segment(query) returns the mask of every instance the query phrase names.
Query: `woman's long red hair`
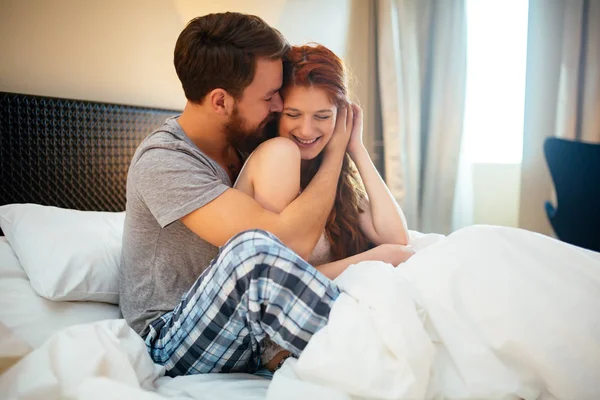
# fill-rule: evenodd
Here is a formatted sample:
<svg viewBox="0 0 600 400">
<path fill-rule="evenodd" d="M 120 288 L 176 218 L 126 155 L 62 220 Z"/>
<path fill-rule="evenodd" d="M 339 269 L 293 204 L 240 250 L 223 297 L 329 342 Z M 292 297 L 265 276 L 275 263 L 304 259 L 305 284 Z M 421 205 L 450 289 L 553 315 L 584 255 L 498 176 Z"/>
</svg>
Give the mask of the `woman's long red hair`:
<svg viewBox="0 0 600 400">
<path fill-rule="evenodd" d="M 359 227 L 359 216 L 365 204 L 366 194 L 358 173 L 354 164 L 346 152 L 338 183 L 335 202 L 327 221 L 325 230 L 331 245 L 332 255 L 335 261 L 364 251 L 370 247 L 370 243 Z M 332 51 L 321 45 L 305 46 L 294 46 L 285 54 L 283 62 L 283 86 L 282 95 L 285 101 L 286 90 L 295 86 L 320 88 L 326 91 L 331 102 L 339 108 L 348 106 L 347 79 L 346 70 L 342 61 Z M 310 162 L 308 167 L 302 171 L 301 188 L 305 188 L 315 175 L 322 161 L 322 153 Z"/>
</svg>

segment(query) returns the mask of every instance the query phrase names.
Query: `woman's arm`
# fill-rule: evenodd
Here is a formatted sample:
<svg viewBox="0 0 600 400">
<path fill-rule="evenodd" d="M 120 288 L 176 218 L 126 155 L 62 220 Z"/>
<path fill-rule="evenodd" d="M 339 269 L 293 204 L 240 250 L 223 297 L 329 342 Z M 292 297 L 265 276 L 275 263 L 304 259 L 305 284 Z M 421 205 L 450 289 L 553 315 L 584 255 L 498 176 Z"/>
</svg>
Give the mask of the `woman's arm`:
<svg viewBox="0 0 600 400">
<path fill-rule="evenodd" d="M 392 264 L 395 267 L 406 260 L 415 253 L 411 246 L 388 244 L 384 244 L 350 257 L 314 267 L 330 279 L 334 279 L 338 276 L 350 265 L 363 261 L 373 261 L 371 260 L 381 261 Z"/>
<path fill-rule="evenodd" d="M 404 214 L 376 169 L 362 141 L 363 116 L 360 107 L 356 105 L 352 105 L 355 115 L 355 122 L 347 150 L 357 167 L 367 192 L 368 198 L 366 202 L 364 212 L 359 215 L 359 222 L 360 228 L 367 238 L 376 245 L 385 244 L 394 244 L 407 245 L 409 238 L 407 224 Z"/>
</svg>

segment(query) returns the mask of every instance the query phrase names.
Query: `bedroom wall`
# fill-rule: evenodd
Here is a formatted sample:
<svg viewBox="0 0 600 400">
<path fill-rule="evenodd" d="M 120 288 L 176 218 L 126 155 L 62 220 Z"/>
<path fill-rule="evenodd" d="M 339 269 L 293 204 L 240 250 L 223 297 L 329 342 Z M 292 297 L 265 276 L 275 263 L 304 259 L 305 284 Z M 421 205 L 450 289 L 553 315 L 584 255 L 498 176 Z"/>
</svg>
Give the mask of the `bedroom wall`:
<svg viewBox="0 0 600 400">
<path fill-rule="evenodd" d="M 375 125 L 371 118 L 375 97 L 373 49 L 369 49 L 368 42 L 373 28 L 369 23 L 370 0 L 268 0 L 126 0 L 85 1 L 75 0 L 0 0 L 0 91 L 4 91 L 178 109 L 184 108 L 185 100 L 172 63 L 174 45 L 179 34 L 189 20 L 199 15 L 232 10 L 259 15 L 282 32 L 292 44 L 302 44 L 308 41 L 316 41 L 329 47 L 343 58 L 352 74 L 351 89 L 355 101 L 359 101 L 365 110 L 365 132 L 373 131 Z M 372 143 L 366 134 L 366 146 L 371 149 Z"/>
<path fill-rule="evenodd" d="M 323 2 L 316 0 L 272 0 L 268 2 L 241 0 L 203 0 L 127 0 L 86 1 L 72 0 L 0 0 L 0 90 L 63 97 L 172 108 L 181 108 L 184 104 L 183 94 L 172 64 L 172 54 L 176 39 L 188 20 L 201 14 L 231 10 L 257 14 L 282 31 L 292 44 L 299 44 L 311 40 L 324 43 L 345 59 L 347 54 L 353 59 L 345 60 L 361 80 L 368 81 L 369 74 L 364 70 L 366 49 L 365 32 L 367 18 L 363 11 L 366 1 L 338 0 Z M 346 52 L 348 42 L 355 42 L 364 48 Z M 357 10 L 365 16 L 363 26 L 357 26 Z M 350 30 L 351 18 L 354 24 Z"/>
<path fill-rule="evenodd" d="M 5 91 L 150 106 L 173 108 L 182 108 L 181 91 L 172 64 L 172 48 L 183 23 L 172 1 L 150 1 L 136 0 L 120 2 L 116 0 L 98 1 L 56 0 L 52 1 L 36 0 L 3 0 L 0 15 L 0 49 L 3 55 L 0 65 L 0 89 Z"/>
</svg>

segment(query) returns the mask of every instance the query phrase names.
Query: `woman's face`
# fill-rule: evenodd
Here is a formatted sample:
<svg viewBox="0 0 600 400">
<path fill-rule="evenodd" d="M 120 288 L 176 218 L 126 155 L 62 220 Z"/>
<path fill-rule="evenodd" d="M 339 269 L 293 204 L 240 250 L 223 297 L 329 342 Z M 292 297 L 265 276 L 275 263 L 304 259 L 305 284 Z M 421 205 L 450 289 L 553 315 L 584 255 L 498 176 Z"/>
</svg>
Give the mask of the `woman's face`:
<svg viewBox="0 0 600 400">
<path fill-rule="evenodd" d="M 300 149 L 302 160 L 310 160 L 315 158 L 324 148 L 331 138 L 334 130 L 337 108 L 329 99 L 325 90 L 320 88 L 295 86 L 285 90 L 283 109 L 279 123 L 279 136 L 288 138 L 295 142 Z"/>
</svg>

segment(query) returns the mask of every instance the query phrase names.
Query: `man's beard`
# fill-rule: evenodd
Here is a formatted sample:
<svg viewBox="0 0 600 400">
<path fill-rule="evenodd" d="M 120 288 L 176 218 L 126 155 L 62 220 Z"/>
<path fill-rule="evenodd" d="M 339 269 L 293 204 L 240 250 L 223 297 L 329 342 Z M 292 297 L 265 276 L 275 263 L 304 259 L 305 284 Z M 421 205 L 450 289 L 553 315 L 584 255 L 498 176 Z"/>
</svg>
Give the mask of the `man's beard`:
<svg viewBox="0 0 600 400">
<path fill-rule="evenodd" d="M 273 114 L 269 114 L 257 127 L 249 129 L 246 125 L 246 121 L 239 115 L 239 111 L 236 105 L 234 109 L 230 120 L 225 127 L 225 136 L 228 144 L 243 154 L 250 154 L 263 142 L 268 138 L 265 133 L 265 129 L 273 119 L 274 121 Z"/>
</svg>

